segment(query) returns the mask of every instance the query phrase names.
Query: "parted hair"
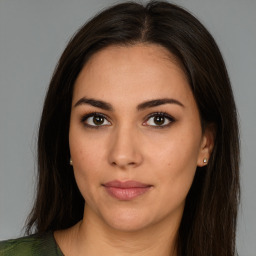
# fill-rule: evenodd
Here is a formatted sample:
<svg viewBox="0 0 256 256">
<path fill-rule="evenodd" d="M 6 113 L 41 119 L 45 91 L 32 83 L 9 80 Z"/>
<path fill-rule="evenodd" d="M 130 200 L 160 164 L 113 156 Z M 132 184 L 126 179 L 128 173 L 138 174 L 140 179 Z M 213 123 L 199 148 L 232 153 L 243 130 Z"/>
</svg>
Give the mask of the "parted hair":
<svg viewBox="0 0 256 256">
<path fill-rule="evenodd" d="M 26 228 L 27 233 L 39 233 L 68 228 L 82 219 L 85 202 L 77 187 L 72 168 L 69 164 L 70 155 L 68 138 L 72 96 L 75 82 L 81 70 L 91 56 L 107 46 L 114 45 L 134 45 L 138 43 L 155 44 L 164 47 L 178 59 L 187 77 L 200 113 L 202 130 L 208 125 L 213 125 L 215 129 L 215 141 L 213 150 L 207 166 L 197 168 L 194 180 L 186 199 L 185 207 L 179 230 L 177 243 L 179 256 L 236 256 L 235 240 L 236 234 L 237 210 L 240 196 L 239 175 L 239 135 L 236 108 L 228 74 L 220 51 L 212 36 L 202 24 L 191 14 L 179 6 L 161 1 L 152 1 L 144 5 L 133 2 L 127 2 L 115 5 L 102 11 L 83 26 L 78 31 L 71 39 L 59 60 L 53 75 L 45 98 L 39 130 L 38 139 L 38 181 L 35 202 L 27 221 Z"/>
</svg>

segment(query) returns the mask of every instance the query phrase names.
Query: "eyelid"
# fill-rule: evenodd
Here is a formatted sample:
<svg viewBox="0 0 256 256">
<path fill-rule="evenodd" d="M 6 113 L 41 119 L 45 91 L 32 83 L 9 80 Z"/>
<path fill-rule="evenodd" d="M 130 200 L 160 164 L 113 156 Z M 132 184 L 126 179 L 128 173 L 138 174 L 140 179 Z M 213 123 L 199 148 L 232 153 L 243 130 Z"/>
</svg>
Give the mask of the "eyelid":
<svg viewBox="0 0 256 256">
<path fill-rule="evenodd" d="M 81 117 L 81 122 L 82 122 L 84 126 L 91 128 L 97 128 L 95 129 L 105 126 L 110 126 L 108 125 L 94 125 L 86 124 L 85 121 L 89 118 L 95 116 L 99 116 L 105 118 L 110 124 L 111 122 L 109 121 L 109 117 L 102 113 L 96 112 L 91 112 L 87 114 L 86 114 Z"/>
<path fill-rule="evenodd" d="M 156 112 L 149 114 L 145 119 L 145 120 L 142 125 L 145 126 L 149 126 L 155 128 L 163 128 L 167 127 L 172 124 L 175 120 L 176 121 L 174 117 L 169 114 L 165 112 Z M 111 126 L 109 125 L 94 125 L 86 124 L 85 121 L 89 118 L 95 116 L 99 116 L 104 118 L 111 124 L 112 124 L 109 117 L 106 115 L 102 113 L 98 112 L 91 112 L 86 114 L 81 117 L 81 122 L 82 122 L 84 126 L 91 128 L 100 128 L 106 126 Z M 168 124 L 162 125 L 147 125 L 146 122 L 151 118 L 156 116 L 161 116 L 169 120 L 170 121 Z"/>
<path fill-rule="evenodd" d="M 170 125 L 175 121 L 176 121 L 174 117 L 169 114 L 165 112 L 155 112 L 153 113 L 152 113 L 148 115 L 143 123 L 143 125 L 148 126 L 155 128 L 164 128 L 169 126 Z M 162 125 L 145 125 L 145 123 L 151 118 L 156 116 L 161 116 L 169 120 L 170 122 L 168 124 Z"/>
</svg>

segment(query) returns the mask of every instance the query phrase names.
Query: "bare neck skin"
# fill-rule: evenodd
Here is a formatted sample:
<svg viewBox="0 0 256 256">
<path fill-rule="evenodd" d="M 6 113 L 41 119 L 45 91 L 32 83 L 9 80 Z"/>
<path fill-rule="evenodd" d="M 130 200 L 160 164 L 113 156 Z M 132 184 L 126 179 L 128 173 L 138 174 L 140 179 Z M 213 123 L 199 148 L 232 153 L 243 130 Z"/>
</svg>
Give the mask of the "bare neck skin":
<svg viewBox="0 0 256 256">
<path fill-rule="evenodd" d="M 109 256 L 126 256 L 130 255 L 137 256 L 153 256 L 157 255 L 162 256 L 177 256 L 176 247 L 177 234 L 180 222 L 179 220 L 172 225 L 167 226 L 168 218 L 160 223 L 158 223 L 153 226 L 137 231 L 123 232 L 118 230 L 114 230 L 105 223 L 104 223 L 95 215 L 90 212 L 85 210 L 85 215 L 83 220 L 82 220 L 74 226 L 66 230 L 53 232 L 58 245 L 65 256 L 76 256 L 85 255 L 96 256 L 100 255 Z"/>
</svg>

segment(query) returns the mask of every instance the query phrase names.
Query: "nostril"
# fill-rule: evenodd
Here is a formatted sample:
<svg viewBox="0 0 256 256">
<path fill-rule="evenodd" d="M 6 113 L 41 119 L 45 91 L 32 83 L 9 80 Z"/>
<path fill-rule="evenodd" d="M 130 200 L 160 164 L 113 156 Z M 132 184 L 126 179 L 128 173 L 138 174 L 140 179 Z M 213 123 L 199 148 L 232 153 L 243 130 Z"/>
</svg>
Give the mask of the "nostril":
<svg viewBox="0 0 256 256">
<path fill-rule="evenodd" d="M 131 163 L 128 163 L 128 165 L 135 165 L 137 163 L 133 162 L 129 162 Z"/>
<path fill-rule="evenodd" d="M 111 164 L 115 166 L 116 164 L 117 166 L 116 162 L 112 162 Z"/>
<path fill-rule="evenodd" d="M 126 166 L 135 166 L 136 164 L 136 162 L 132 161 L 131 162 L 121 161 L 114 161 L 110 164 L 113 166 L 125 167 Z"/>
<path fill-rule="evenodd" d="M 122 168 L 127 167 L 134 167 L 140 165 L 142 162 L 143 157 L 139 149 L 140 148 L 136 146 L 136 143 L 133 143 L 129 138 L 129 142 L 127 139 L 128 138 L 124 136 L 123 135 L 121 139 L 114 138 L 116 139 L 108 152 L 108 161 L 111 166 L 113 166 Z"/>
</svg>

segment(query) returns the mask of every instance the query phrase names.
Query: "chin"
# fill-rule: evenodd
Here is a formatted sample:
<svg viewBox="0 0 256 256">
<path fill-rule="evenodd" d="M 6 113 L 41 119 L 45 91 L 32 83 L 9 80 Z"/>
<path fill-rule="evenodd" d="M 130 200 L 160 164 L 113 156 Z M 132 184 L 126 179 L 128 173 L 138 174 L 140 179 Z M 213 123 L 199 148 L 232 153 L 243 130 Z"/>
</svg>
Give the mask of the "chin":
<svg viewBox="0 0 256 256">
<path fill-rule="evenodd" d="M 146 228 L 151 225 L 147 225 L 146 223 L 135 221 L 128 221 L 127 220 L 120 222 L 119 221 L 107 222 L 108 226 L 114 230 L 122 232 L 137 232 Z"/>
<path fill-rule="evenodd" d="M 118 231 L 125 232 L 134 232 L 145 229 L 146 228 L 152 225 L 154 221 L 153 222 L 152 215 L 150 218 L 149 213 L 149 212 L 143 214 L 139 212 L 132 210 L 126 210 L 121 212 L 113 214 L 109 214 L 104 218 L 104 222 L 111 228 Z"/>
</svg>

